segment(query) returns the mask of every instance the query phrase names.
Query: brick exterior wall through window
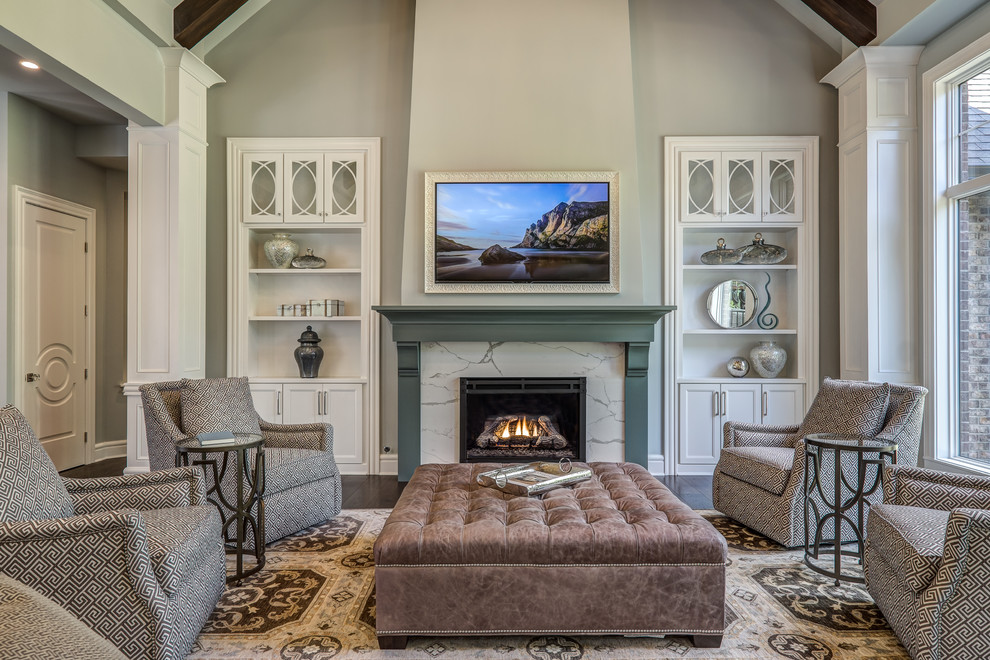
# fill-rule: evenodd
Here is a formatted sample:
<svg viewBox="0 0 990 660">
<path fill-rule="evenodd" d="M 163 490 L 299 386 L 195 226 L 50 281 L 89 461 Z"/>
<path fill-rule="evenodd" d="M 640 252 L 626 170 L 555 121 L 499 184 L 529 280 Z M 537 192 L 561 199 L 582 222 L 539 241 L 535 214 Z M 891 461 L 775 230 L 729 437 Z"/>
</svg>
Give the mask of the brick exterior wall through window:
<svg viewBox="0 0 990 660">
<path fill-rule="evenodd" d="M 958 327 L 959 456 L 990 463 L 990 192 L 981 192 L 958 202 Z M 960 132 L 959 137 L 960 181 L 966 181 L 990 172 L 990 72 L 983 72 L 960 86 Z"/>
</svg>

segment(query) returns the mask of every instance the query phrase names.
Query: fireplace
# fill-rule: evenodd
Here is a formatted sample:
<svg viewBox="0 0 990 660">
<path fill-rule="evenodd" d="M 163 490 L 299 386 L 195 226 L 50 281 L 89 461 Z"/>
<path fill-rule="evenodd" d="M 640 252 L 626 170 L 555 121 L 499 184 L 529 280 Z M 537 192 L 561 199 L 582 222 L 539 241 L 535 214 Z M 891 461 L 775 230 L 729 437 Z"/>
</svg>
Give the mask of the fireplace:
<svg viewBox="0 0 990 660">
<path fill-rule="evenodd" d="M 586 378 L 539 378 L 460 378 L 460 462 L 526 462 L 534 460 L 558 460 L 562 458 L 584 462 L 586 441 L 585 418 Z"/>
</svg>

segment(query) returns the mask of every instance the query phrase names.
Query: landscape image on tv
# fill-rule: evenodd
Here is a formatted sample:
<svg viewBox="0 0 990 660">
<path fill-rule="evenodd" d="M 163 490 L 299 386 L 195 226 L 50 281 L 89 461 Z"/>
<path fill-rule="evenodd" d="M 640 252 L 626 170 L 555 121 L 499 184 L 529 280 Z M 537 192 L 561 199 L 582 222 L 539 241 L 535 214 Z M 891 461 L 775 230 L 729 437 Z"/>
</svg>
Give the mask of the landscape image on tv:
<svg viewBox="0 0 990 660">
<path fill-rule="evenodd" d="M 440 282 L 490 282 L 609 283 L 609 183 L 584 182 L 437 182 L 435 192 L 435 281 Z"/>
</svg>

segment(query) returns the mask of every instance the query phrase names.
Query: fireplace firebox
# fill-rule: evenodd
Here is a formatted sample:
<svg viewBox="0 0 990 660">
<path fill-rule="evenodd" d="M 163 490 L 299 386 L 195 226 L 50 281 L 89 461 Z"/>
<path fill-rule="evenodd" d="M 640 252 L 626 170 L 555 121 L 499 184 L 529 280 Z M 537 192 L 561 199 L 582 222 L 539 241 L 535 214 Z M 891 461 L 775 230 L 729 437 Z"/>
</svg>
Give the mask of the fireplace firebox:
<svg viewBox="0 0 990 660">
<path fill-rule="evenodd" d="M 585 414 L 586 378 L 521 377 L 517 378 L 460 378 L 460 462 L 526 462 L 534 460 L 558 460 L 562 458 L 584 462 L 586 445 Z"/>
</svg>

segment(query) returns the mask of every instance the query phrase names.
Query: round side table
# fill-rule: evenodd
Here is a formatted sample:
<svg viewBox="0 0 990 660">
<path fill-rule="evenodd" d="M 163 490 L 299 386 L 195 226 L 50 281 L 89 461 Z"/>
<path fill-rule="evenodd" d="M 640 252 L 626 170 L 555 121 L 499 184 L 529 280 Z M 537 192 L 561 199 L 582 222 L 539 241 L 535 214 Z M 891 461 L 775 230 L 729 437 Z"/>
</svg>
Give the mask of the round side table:
<svg viewBox="0 0 990 660">
<path fill-rule="evenodd" d="M 176 466 L 200 465 L 212 478 L 212 484 L 206 492 L 207 500 L 217 507 L 221 515 L 223 540 L 228 553 L 236 556 L 236 571 L 227 577 L 228 583 L 240 580 L 261 570 L 265 564 L 265 523 L 264 516 L 265 464 L 264 441 L 260 434 L 234 433 L 235 437 L 221 444 L 204 445 L 194 436 L 176 442 Z M 229 470 L 233 470 L 236 475 L 236 500 L 230 501 L 220 487 Z M 244 545 L 249 525 L 253 534 L 255 566 L 244 570 L 244 557 L 247 551 Z M 248 450 L 255 450 L 254 465 L 250 465 Z M 200 457 L 190 459 L 192 453 Z"/>
<path fill-rule="evenodd" d="M 822 433 L 805 435 L 804 494 L 805 552 L 804 561 L 807 566 L 819 573 L 833 578 L 837 586 L 840 580 L 865 583 L 864 577 L 841 571 L 842 556 L 857 558 L 862 566 L 865 534 L 864 526 L 866 499 L 881 487 L 884 467 L 888 458 L 891 464 L 896 463 L 897 444 L 875 440 L 869 437 Z M 842 534 L 843 522 L 852 528 L 856 550 L 842 548 Z M 832 459 L 831 484 L 823 484 L 823 459 Z M 826 569 L 812 562 L 823 556 L 832 556 L 832 570 Z M 872 477 L 868 475 L 870 466 L 876 466 Z M 844 468 L 844 459 L 850 463 Z M 822 545 L 831 546 L 823 549 Z"/>
</svg>

